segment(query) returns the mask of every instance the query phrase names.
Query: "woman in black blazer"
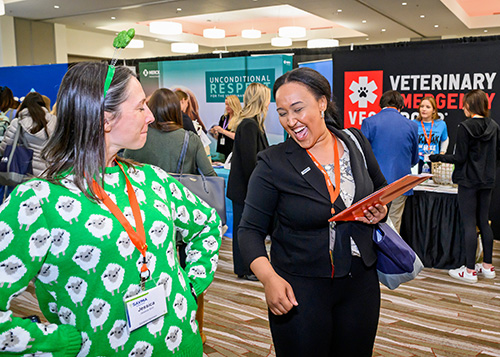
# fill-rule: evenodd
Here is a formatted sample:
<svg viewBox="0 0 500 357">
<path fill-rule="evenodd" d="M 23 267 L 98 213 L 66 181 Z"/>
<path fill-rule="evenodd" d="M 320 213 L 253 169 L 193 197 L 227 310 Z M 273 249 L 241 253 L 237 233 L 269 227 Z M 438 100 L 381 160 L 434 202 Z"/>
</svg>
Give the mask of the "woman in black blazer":
<svg viewBox="0 0 500 357">
<path fill-rule="evenodd" d="M 316 71 L 306 68 L 299 68 L 285 74 L 276 81 L 274 90 L 280 122 L 290 136 L 284 143 L 272 147 L 259 154 L 257 166 L 251 177 L 239 232 L 239 244 L 245 261 L 263 284 L 270 312 L 269 319 L 277 356 L 306 356 L 312 353 L 316 356 L 371 356 L 378 323 L 380 304 L 380 289 L 375 265 L 376 255 L 372 238 L 374 225 L 384 219 L 387 212 L 387 206 L 370 207 L 354 222 L 329 223 L 328 218 L 387 184 L 369 144 L 359 130 L 341 130 L 334 119 L 335 115 L 328 81 Z M 268 227 L 275 213 L 278 222 L 272 235 L 271 263 L 268 258 L 264 242 Z M 329 193 L 327 178 L 334 185 Z"/>
<path fill-rule="evenodd" d="M 242 261 L 240 249 L 238 243 L 238 227 L 240 222 L 246 196 L 248 183 L 250 177 L 256 165 L 257 159 L 257 154 L 269 146 L 265 132 L 264 123 L 271 97 L 269 88 L 262 84 L 258 83 L 251 83 L 247 88 L 244 94 L 244 107 L 241 112 L 236 121 L 232 126 L 237 128 L 235 133 L 231 163 L 231 168 L 228 179 L 227 192 L 227 197 L 232 200 L 233 208 L 233 256 L 234 272 L 238 277 L 250 280 L 258 280 L 248 267 Z"/>
</svg>

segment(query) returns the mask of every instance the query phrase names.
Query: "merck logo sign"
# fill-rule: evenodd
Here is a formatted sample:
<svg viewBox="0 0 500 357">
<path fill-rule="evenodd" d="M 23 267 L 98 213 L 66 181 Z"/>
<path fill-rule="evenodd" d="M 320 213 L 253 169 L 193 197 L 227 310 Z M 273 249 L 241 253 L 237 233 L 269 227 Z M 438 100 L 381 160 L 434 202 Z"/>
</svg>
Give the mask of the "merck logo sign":
<svg viewBox="0 0 500 357">
<path fill-rule="evenodd" d="M 383 71 L 358 71 L 354 72 L 345 72 L 344 91 L 344 127 L 361 127 L 362 120 L 377 113 L 380 109 L 378 103 L 382 94 L 383 82 Z"/>
</svg>

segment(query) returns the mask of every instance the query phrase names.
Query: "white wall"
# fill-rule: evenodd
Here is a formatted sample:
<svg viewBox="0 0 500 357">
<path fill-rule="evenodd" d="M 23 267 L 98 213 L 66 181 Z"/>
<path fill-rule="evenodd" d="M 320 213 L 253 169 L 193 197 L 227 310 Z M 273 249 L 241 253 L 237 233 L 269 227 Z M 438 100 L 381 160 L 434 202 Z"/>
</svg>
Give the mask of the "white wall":
<svg viewBox="0 0 500 357">
<path fill-rule="evenodd" d="M 56 63 L 68 63 L 67 41 L 66 30 L 66 26 L 61 24 L 56 23 L 54 25 L 54 29 L 55 51 Z"/>
<path fill-rule="evenodd" d="M 0 16 L 0 66 L 17 66 L 17 61 L 15 39 L 14 18 L 9 16 Z"/>
</svg>

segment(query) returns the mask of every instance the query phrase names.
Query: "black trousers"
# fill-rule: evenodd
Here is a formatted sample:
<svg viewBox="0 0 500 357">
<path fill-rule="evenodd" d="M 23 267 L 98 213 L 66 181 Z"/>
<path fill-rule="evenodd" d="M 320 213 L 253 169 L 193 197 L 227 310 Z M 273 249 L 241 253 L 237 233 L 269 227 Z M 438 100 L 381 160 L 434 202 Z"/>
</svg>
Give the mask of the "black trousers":
<svg viewBox="0 0 500 357">
<path fill-rule="evenodd" d="M 244 205 L 232 201 L 233 207 L 233 235 L 232 239 L 233 259 L 234 273 L 239 276 L 252 274 L 251 270 L 244 264 L 242 256 L 240 250 L 238 242 L 238 227 L 240 223 L 242 216 Z"/>
<path fill-rule="evenodd" d="M 342 278 L 309 278 L 293 276 L 276 269 L 277 273 L 291 284 L 299 305 L 295 307 L 286 315 L 277 316 L 269 312 L 270 326 L 277 357 L 294 357 L 353 356 L 358 357 L 371 356 L 378 324 L 380 308 L 380 288 L 375 266 L 367 269 L 359 257 L 352 257 L 351 274 Z"/>
<path fill-rule="evenodd" d="M 483 248 L 483 261 L 488 264 L 492 264 L 493 237 L 493 233 L 488 222 L 489 209 L 491 199 L 492 189 L 482 189 L 470 188 L 458 185 L 458 199 L 459 209 L 464 229 L 465 250 L 466 258 L 466 266 L 470 269 L 475 269 L 477 241 L 476 225 L 481 233 L 481 237 Z"/>
</svg>

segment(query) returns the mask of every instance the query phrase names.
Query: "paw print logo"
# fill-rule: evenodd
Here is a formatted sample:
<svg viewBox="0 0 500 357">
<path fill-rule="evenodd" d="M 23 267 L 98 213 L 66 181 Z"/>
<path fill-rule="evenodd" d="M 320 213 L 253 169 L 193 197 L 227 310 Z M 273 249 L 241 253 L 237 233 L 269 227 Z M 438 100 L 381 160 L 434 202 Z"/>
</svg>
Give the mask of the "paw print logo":
<svg viewBox="0 0 500 357">
<path fill-rule="evenodd" d="M 372 105 L 377 98 L 377 95 L 373 92 L 378 88 L 374 80 L 368 83 L 368 76 L 360 76 L 358 82 L 353 81 L 349 88 L 353 92 L 349 96 L 349 98 L 354 105 L 357 101 L 359 108 L 367 108 L 369 101 Z"/>
</svg>

